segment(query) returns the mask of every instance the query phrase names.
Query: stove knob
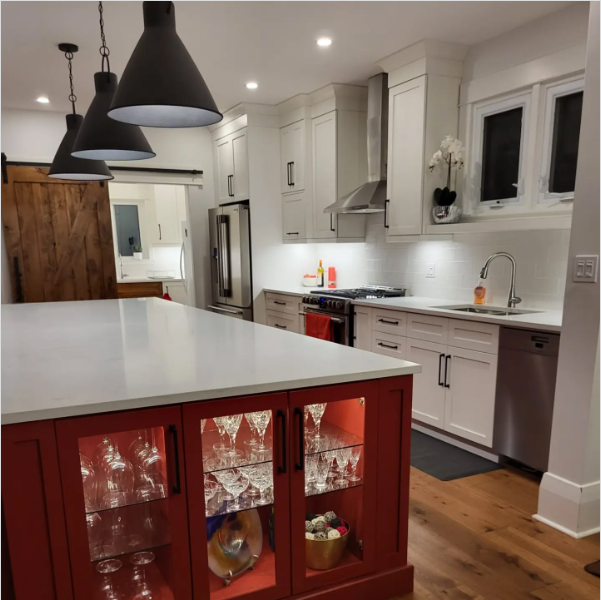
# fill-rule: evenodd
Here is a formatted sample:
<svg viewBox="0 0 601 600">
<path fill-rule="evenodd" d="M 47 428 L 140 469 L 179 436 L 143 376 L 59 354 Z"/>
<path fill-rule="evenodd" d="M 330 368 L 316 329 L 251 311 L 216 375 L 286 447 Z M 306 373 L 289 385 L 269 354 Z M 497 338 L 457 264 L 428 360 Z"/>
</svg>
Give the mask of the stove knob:
<svg viewBox="0 0 601 600">
<path fill-rule="evenodd" d="M 310 300 L 312 305 L 313 304 L 318 304 L 319 302 L 319 301 L 317 297 L 313 297 Z"/>
<path fill-rule="evenodd" d="M 304 296 L 302 300 L 303 303 L 309 303 L 310 301 L 310 297 L 308 296 Z"/>
<path fill-rule="evenodd" d="M 340 301 L 336 301 L 335 306 L 336 309 L 342 309 L 343 307 L 343 303 Z"/>
<path fill-rule="evenodd" d="M 330 300 L 328 300 L 327 303 L 327 307 L 329 308 L 333 308 L 334 304 L 334 301 Z"/>
</svg>

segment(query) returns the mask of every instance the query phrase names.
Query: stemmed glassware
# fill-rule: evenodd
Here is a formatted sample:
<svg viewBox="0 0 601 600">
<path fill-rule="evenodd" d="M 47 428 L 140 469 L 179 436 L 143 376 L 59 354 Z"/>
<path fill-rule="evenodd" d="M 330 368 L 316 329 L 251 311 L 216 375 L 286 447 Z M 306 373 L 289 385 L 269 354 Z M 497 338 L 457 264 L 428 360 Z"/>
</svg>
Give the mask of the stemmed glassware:
<svg viewBox="0 0 601 600">
<path fill-rule="evenodd" d="M 100 589 L 100 600 L 123 600 L 124 596 L 117 589 L 113 580 L 113 574 L 122 567 L 122 562 L 117 559 L 109 559 L 98 563 L 96 567 L 97 571 L 102 574 L 102 581 Z"/>
<path fill-rule="evenodd" d="M 105 492 L 101 500 L 101 505 L 105 508 L 112 508 L 128 504 L 131 500 L 134 489 L 134 470 L 132 465 L 129 460 L 121 456 L 117 444 L 115 443 L 111 454 L 104 454 L 104 460 Z"/>
<path fill-rule="evenodd" d="M 235 458 L 243 456 L 243 454 L 241 450 L 236 449 L 236 439 L 242 420 L 242 414 L 235 415 L 232 415 L 225 417 L 225 429 L 230 439 L 230 447 L 223 454 L 229 458 Z"/>
<path fill-rule="evenodd" d="M 321 420 L 326 409 L 327 403 L 316 404 L 308 405 L 307 407 L 312 417 L 315 424 L 315 431 L 313 435 L 314 439 L 320 439 L 320 430 Z"/>
<path fill-rule="evenodd" d="M 146 570 L 148 565 L 154 561 L 155 557 L 153 552 L 146 551 L 136 553 L 129 559 L 134 568 L 134 572 L 133 579 L 135 587 L 132 600 L 159 600 L 161 596 L 160 591 L 153 589 L 149 581 L 148 575 Z"/>
<path fill-rule="evenodd" d="M 245 440 L 245 444 L 249 446 L 253 447 L 257 445 L 256 432 L 257 434 L 255 423 L 254 425 L 253 413 L 244 413 L 245 418 L 248 423 L 250 431 L 251 436 L 249 440 Z"/>
<path fill-rule="evenodd" d="M 217 482 L 210 480 L 205 480 L 204 483 L 205 512 L 206 516 L 211 516 L 211 512 L 208 507 L 209 502 L 217 493 L 219 486 Z"/>
<path fill-rule="evenodd" d="M 271 502 L 270 498 L 266 496 L 265 491 L 269 488 L 273 486 L 273 467 L 272 463 L 267 463 L 253 468 L 250 474 L 250 478 L 254 486 L 258 488 L 260 492 L 260 498 L 254 501 L 256 505 L 265 505 Z"/>
<path fill-rule="evenodd" d="M 334 481 L 335 484 L 339 486 L 347 485 L 347 479 L 345 478 L 346 472 L 346 467 L 349 462 L 351 455 L 351 448 L 342 448 L 337 450 L 336 451 L 336 460 L 339 468 L 338 477 Z"/>
<path fill-rule="evenodd" d="M 152 429 L 152 446 L 147 445 L 146 449 L 139 454 L 139 473 L 140 485 L 137 491 L 137 496 L 143 500 L 158 499 L 166 497 L 167 493 L 164 476 L 165 468 L 165 459 L 157 447 L 155 431 L 156 430 Z"/>
<path fill-rule="evenodd" d="M 362 450 L 362 446 L 356 446 L 351 448 L 350 462 L 351 470 L 351 475 L 347 477 L 349 482 L 356 482 L 361 481 L 361 477 L 356 475 L 357 466 L 361 455 Z"/>
<path fill-rule="evenodd" d="M 85 508 L 87 512 L 93 511 L 96 507 L 97 497 L 97 486 L 96 475 L 92 461 L 88 457 L 81 453 L 80 454 L 80 464 L 83 488 Z"/>
<path fill-rule="evenodd" d="M 317 468 L 317 464 L 319 459 L 319 455 L 311 455 L 306 457 L 305 464 L 305 493 L 309 493 L 311 490 L 311 485 L 315 480 L 315 473 Z"/>
<path fill-rule="evenodd" d="M 222 484 L 229 493 L 233 495 L 233 500 L 228 505 L 228 511 L 236 511 L 248 508 L 248 504 L 241 500 L 240 501 L 240 496 L 247 488 L 249 484 L 249 479 L 247 475 L 236 469 L 222 471 Z"/>
<path fill-rule="evenodd" d="M 86 514 L 86 522 L 90 555 L 90 559 L 93 561 L 103 558 L 103 536 L 104 534 L 102 517 L 96 512 Z"/>
<path fill-rule="evenodd" d="M 100 443 L 97 447 L 94 456 L 94 461 L 97 466 L 101 468 L 110 459 L 114 451 L 114 446 L 113 442 L 109 436 L 105 435 Z"/>
<path fill-rule="evenodd" d="M 316 481 L 315 486 L 317 489 L 322 491 L 327 488 L 327 480 L 330 469 L 330 462 L 323 456 L 319 455 L 319 459 L 316 466 L 315 475 Z"/>
<path fill-rule="evenodd" d="M 271 418 L 271 410 L 265 410 L 263 411 L 259 411 L 252 413 L 252 418 L 259 435 L 259 445 L 253 451 L 259 456 L 264 455 L 272 449 L 265 444 L 265 434 Z"/>
<path fill-rule="evenodd" d="M 213 420 L 217 427 L 220 438 L 220 441 L 213 446 L 214 452 L 219 453 L 224 451 L 228 448 L 225 442 L 225 432 L 226 434 L 225 423 L 228 417 L 214 417 Z"/>
</svg>

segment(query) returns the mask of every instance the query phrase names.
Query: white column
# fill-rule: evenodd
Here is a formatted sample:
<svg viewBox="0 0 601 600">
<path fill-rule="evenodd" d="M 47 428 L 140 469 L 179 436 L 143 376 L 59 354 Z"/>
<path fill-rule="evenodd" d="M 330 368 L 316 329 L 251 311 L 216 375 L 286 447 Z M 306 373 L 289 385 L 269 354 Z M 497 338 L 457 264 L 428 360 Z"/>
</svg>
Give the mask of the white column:
<svg viewBox="0 0 601 600">
<path fill-rule="evenodd" d="M 566 287 L 550 452 L 549 471 L 544 474 L 539 493 L 538 513 L 533 517 L 574 537 L 583 537 L 599 531 L 599 313 L 600 283 L 575 283 L 571 282 L 575 256 L 584 254 L 599 255 L 600 190 L 599 153 L 599 82 L 600 60 L 599 25 L 600 11 L 598 2 L 590 2 L 590 8 L 585 79 L 585 87 L 577 174 L 568 266 L 568 281 Z"/>
</svg>

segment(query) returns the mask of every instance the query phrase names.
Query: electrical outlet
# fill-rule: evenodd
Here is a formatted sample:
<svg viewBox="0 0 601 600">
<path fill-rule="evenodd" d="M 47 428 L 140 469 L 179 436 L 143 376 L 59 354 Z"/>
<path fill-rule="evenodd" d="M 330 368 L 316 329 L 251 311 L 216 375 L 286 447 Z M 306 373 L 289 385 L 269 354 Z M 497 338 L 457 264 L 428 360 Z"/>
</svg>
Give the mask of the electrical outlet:
<svg viewBox="0 0 601 600">
<path fill-rule="evenodd" d="M 426 278 L 435 278 L 435 263 L 427 263 Z"/>
<path fill-rule="evenodd" d="M 595 255 L 577 255 L 574 262 L 573 281 L 575 282 L 592 283 L 597 281 L 599 262 L 599 256 Z"/>
</svg>

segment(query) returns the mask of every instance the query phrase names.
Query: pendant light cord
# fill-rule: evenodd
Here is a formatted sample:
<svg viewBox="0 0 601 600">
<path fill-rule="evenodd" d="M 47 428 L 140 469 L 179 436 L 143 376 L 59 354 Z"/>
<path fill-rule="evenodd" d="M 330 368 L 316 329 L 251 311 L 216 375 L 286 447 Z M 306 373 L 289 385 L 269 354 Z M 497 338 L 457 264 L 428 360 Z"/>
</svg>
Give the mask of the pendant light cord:
<svg viewBox="0 0 601 600">
<path fill-rule="evenodd" d="M 69 78 L 70 90 L 70 94 L 68 98 L 72 105 L 72 111 L 75 116 L 76 113 L 75 104 L 77 100 L 77 96 L 74 93 L 73 73 L 72 68 L 72 60 L 74 56 L 73 52 L 68 51 L 64 53 L 68 61 Z"/>
<path fill-rule="evenodd" d="M 102 44 L 100 48 L 99 47 L 99 52 L 102 58 L 101 63 L 101 71 L 105 73 L 105 63 L 106 65 L 106 72 L 110 74 L 110 60 L 109 62 L 110 51 L 107 45 L 104 30 L 103 7 L 103 3 L 101 0 L 98 4 L 100 31 L 100 35 Z"/>
</svg>

